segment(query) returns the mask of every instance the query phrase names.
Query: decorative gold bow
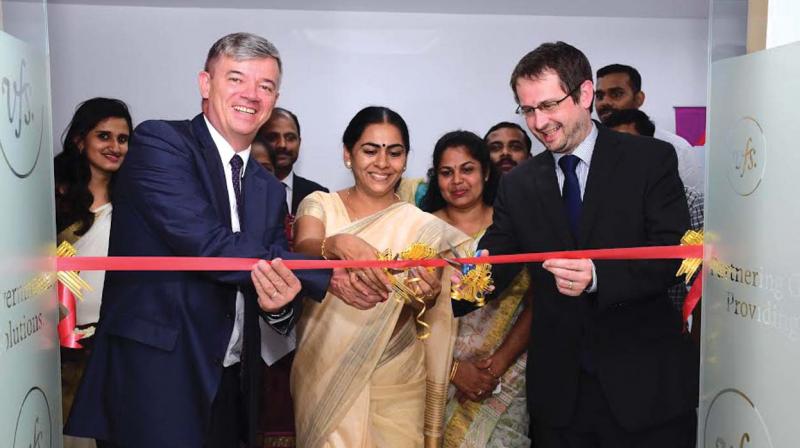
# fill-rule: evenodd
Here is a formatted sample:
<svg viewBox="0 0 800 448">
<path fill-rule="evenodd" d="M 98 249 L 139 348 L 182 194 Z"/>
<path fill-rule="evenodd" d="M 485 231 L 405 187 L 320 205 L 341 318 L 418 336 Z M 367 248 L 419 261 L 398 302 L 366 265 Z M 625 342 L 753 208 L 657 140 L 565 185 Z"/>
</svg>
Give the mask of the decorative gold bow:
<svg viewBox="0 0 800 448">
<path fill-rule="evenodd" d="M 59 271 L 57 274 L 57 279 L 79 299 L 83 301 L 82 288 L 90 292 L 94 289 L 80 277 L 76 271 Z M 77 252 L 73 245 L 66 241 L 63 241 L 58 247 L 56 253 L 57 257 L 71 257 L 76 256 Z"/>
<path fill-rule="evenodd" d="M 430 327 L 422 318 L 426 310 L 426 305 L 421 293 L 416 292 L 412 285 L 420 281 L 418 277 L 410 277 L 407 275 L 402 279 L 395 275 L 400 273 L 395 270 L 383 269 L 390 280 L 393 291 L 396 295 L 396 300 L 403 303 L 408 303 L 415 302 L 422 308 L 415 317 L 417 325 L 423 329 L 417 337 L 421 340 L 427 339 L 430 335 Z M 378 254 L 378 258 L 383 261 L 394 260 L 422 260 L 435 258 L 437 254 L 436 250 L 427 244 L 421 243 L 414 243 L 398 254 L 393 256 L 391 250 L 387 249 Z M 435 268 L 427 268 L 432 272 Z"/>
<path fill-rule="evenodd" d="M 695 273 L 702 263 L 702 258 L 688 258 L 683 260 L 676 274 L 676 277 L 686 274 L 685 283 L 689 284 Z M 692 245 L 702 245 L 703 243 L 704 235 L 702 230 L 698 231 L 688 230 L 681 239 L 681 246 Z"/>
</svg>

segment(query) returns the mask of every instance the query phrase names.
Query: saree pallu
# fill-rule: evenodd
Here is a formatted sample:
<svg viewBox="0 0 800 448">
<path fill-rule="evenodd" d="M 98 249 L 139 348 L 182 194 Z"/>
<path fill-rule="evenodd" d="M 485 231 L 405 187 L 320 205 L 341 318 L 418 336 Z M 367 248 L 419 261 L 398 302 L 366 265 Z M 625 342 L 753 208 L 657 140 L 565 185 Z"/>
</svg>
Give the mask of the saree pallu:
<svg viewBox="0 0 800 448">
<path fill-rule="evenodd" d="M 414 320 L 408 320 L 398 332 L 394 331 L 403 307 L 394 294 L 386 301 L 368 310 L 357 310 L 329 293 L 321 303 L 307 301 L 298 325 L 298 344 L 291 376 L 291 385 L 294 402 L 298 446 L 306 448 L 327 447 L 362 447 L 381 446 L 404 447 L 439 446 L 442 439 L 447 382 L 456 330 L 449 294 L 450 269 L 442 274 L 442 292 L 423 317 L 430 330 L 417 329 Z M 451 247 L 464 249 L 470 243 L 470 238 L 447 224 L 407 203 L 400 202 L 366 218 L 351 223 L 339 194 L 317 192 L 305 198 L 298 211 L 298 218 L 311 215 L 324 222 L 326 235 L 349 233 L 360 237 L 379 250 L 389 249 L 396 254 L 417 242 L 428 244 L 442 255 L 448 255 Z M 422 342 L 416 335 L 422 331 L 430 331 L 430 336 Z"/>
<path fill-rule="evenodd" d="M 526 401 L 525 376 L 527 353 L 523 353 L 500 378 L 500 391 L 479 402 L 467 400 L 462 405 L 455 397 L 455 386 L 450 386 L 446 414 L 446 423 L 444 444 L 445 448 L 486 447 L 528 447 L 531 443 L 528 436 L 529 420 Z M 454 351 L 455 359 L 472 361 L 491 356 L 503 342 L 525 306 L 524 297 L 529 285 L 528 269 L 523 269 L 511 285 L 500 297 L 486 305 L 481 309 L 459 318 L 459 329 Z"/>
</svg>

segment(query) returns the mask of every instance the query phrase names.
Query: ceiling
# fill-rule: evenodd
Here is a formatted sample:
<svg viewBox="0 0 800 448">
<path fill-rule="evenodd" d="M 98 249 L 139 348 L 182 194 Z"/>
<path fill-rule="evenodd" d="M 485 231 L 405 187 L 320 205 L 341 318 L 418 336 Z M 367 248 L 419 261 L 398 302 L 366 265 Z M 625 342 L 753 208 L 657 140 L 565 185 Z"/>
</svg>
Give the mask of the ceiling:
<svg viewBox="0 0 800 448">
<path fill-rule="evenodd" d="M 492 1 L 480 0 L 297 0 L 291 2 L 276 0 L 227 0 L 223 2 L 216 0 L 47 0 L 51 4 L 72 4 L 129 6 L 264 9 L 334 11 L 402 12 L 415 13 L 480 14 L 515 14 L 547 16 L 635 17 L 670 18 L 708 18 L 708 0 L 496 0 Z M 713 0 L 717 3 L 741 2 L 746 0 Z"/>
</svg>

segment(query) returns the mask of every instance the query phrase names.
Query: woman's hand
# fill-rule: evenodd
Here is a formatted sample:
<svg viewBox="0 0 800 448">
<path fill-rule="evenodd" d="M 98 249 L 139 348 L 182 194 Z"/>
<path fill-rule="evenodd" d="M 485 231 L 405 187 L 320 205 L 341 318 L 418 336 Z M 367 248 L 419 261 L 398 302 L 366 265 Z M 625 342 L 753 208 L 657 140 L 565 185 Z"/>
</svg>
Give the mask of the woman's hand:
<svg viewBox="0 0 800 448">
<path fill-rule="evenodd" d="M 481 369 L 476 363 L 469 361 L 460 361 L 457 368 L 456 373 L 452 381 L 462 396 L 473 401 L 481 401 L 491 395 L 497 384 L 497 379 L 493 376 L 485 369 Z"/>
<path fill-rule="evenodd" d="M 498 381 L 506 372 L 513 362 L 514 361 L 508 359 L 499 351 L 494 354 L 486 358 L 476 361 L 476 367 L 486 372 Z"/>
<path fill-rule="evenodd" d="M 405 282 L 409 288 L 416 293 L 417 296 L 425 302 L 426 306 L 432 306 L 441 292 L 441 269 L 430 271 L 424 267 L 417 267 L 409 269 Z M 412 301 L 412 305 L 419 305 L 419 303 Z"/>
<path fill-rule="evenodd" d="M 373 246 L 356 236 L 348 234 L 339 234 L 326 238 L 325 243 L 325 255 L 329 258 L 345 260 L 376 260 L 378 252 Z M 386 297 L 391 290 L 391 282 L 381 268 L 354 268 L 347 270 L 351 284 L 359 290 L 363 290 L 362 286 L 376 294 Z"/>
</svg>

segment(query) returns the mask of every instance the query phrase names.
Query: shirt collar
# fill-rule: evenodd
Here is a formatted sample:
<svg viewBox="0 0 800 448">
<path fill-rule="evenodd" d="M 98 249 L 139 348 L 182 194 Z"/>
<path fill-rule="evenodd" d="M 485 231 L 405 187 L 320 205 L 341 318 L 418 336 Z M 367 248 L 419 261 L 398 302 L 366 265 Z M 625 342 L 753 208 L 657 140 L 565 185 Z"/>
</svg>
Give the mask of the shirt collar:
<svg viewBox="0 0 800 448">
<path fill-rule="evenodd" d="M 571 154 L 576 156 L 587 165 L 589 166 L 598 135 L 598 130 L 593 120 L 591 124 L 592 127 L 590 132 L 587 136 L 574 150 Z M 568 154 L 558 153 L 560 154 L 554 154 L 556 165 L 561 157 Z"/>
<path fill-rule="evenodd" d="M 243 176 L 247 165 L 251 149 L 250 145 L 244 150 L 236 152 L 223 136 L 219 133 L 213 125 L 209 122 L 208 118 L 204 115 L 204 119 L 210 134 L 220 156 L 222 163 L 226 168 L 230 168 L 230 161 L 236 153 L 241 157 L 243 162 L 242 175 Z"/>
<path fill-rule="evenodd" d="M 293 186 L 294 176 L 293 169 L 281 182 L 286 186 L 287 190 L 293 190 Z"/>
</svg>

